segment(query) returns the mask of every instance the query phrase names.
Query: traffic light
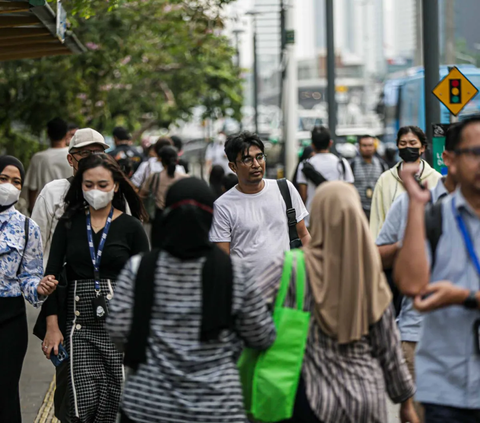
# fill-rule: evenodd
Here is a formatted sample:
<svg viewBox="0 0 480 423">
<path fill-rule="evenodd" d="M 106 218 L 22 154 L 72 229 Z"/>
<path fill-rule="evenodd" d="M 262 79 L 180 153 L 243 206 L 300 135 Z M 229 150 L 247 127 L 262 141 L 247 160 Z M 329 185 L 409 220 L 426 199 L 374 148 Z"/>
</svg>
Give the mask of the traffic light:
<svg viewBox="0 0 480 423">
<path fill-rule="evenodd" d="M 449 85 L 450 103 L 453 104 L 460 104 L 461 100 L 460 94 L 461 92 L 461 79 L 450 79 L 449 81 Z"/>
</svg>

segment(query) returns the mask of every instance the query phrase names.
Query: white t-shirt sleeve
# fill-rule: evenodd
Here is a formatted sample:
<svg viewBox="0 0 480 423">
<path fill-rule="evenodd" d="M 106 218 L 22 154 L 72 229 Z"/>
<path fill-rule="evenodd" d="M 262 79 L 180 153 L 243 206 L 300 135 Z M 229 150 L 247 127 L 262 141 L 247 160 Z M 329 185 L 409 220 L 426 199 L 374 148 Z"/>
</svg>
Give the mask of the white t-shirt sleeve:
<svg viewBox="0 0 480 423">
<path fill-rule="evenodd" d="M 306 177 L 303 172 L 304 162 L 301 162 L 298 168 L 297 177 L 297 184 L 303 184 L 307 185 L 308 182 Z"/>
<path fill-rule="evenodd" d="M 38 196 L 33 209 L 31 217 L 33 221 L 37 223 L 40 229 L 40 232 L 44 248 L 50 244 L 50 239 L 52 231 L 52 223 L 55 214 L 54 211 L 49 209 L 49 204 L 53 204 L 53 201 L 48 201 L 47 197 L 49 190 L 44 188 Z"/>
<path fill-rule="evenodd" d="M 38 181 L 39 177 L 38 172 L 39 172 L 38 163 L 38 156 L 34 155 L 31 160 L 29 167 L 27 171 L 25 179 L 24 186 L 33 191 L 38 190 Z"/>
<path fill-rule="evenodd" d="M 146 161 L 140 164 L 137 170 L 133 176 L 132 175 L 131 182 L 138 188 L 140 188 L 146 178 L 145 179 L 145 174 L 149 163 L 150 162 Z"/>
<path fill-rule="evenodd" d="M 345 179 L 344 177 L 345 182 L 352 183 L 354 183 L 354 176 L 350 165 L 347 160 L 343 158 L 344 159 L 342 159 L 345 166 Z"/>
<path fill-rule="evenodd" d="M 305 219 L 308 215 L 309 214 L 300 196 L 300 195 L 294 186 L 290 181 L 287 181 L 288 186 L 289 188 L 292 201 L 292 205 L 296 212 L 296 216 L 297 222 L 298 223 Z"/>
<path fill-rule="evenodd" d="M 213 223 L 210 232 L 210 241 L 215 243 L 224 242 L 231 242 L 231 220 L 226 210 L 216 204 L 215 203 L 214 208 Z"/>
</svg>

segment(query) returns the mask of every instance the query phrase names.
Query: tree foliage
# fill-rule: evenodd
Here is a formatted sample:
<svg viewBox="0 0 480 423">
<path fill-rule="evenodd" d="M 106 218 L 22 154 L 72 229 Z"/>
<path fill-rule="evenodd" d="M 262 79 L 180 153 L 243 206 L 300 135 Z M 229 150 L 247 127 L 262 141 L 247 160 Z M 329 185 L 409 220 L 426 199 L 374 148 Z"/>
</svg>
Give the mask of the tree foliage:
<svg viewBox="0 0 480 423">
<path fill-rule="evenodd" d="M 3 134 L 0 143 L 8 141 L 16 123 L 21 123 L 26 131 L 38 136 L 49 119 L 58 115 L 84 126 L 88 125 L 104 131 L 120 123 L 139 132 L 153 126 L 165 127 L 179 119 L 185 119 L 195 106 L 204 105 L 208 116 L 221 116 L 230 115 L 238 118 L 242 101 L 242 85 L 238 70 L 231 61 L 234 51 L 222 34 L 221 1 L 139 0 L 135 1 L 117 0 L 72 0 L 70 5 L 77 12 L 86 2 L 92 10 L 85 14 L 89 19 L 77 15 L 74 22 L 76 34 L 88 49 L 85 54 L 0 63 L 0 130 Z"/>
</svg>

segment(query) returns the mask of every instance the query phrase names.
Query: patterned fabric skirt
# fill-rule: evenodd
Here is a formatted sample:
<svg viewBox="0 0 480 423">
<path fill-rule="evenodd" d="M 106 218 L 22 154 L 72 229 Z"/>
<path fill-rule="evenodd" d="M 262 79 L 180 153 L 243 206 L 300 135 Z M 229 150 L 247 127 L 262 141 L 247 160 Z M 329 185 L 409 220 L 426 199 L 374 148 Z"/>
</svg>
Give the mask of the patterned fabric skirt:
<svg viewBox="0 0 480 423">
<path fill-rule="evenodd" d="M 69 283 L 67 321 L 67 336 L 65 340 L 65 345 L 70 357 L 70 380 L 71 416 L 73 422 L 90 423 L 115 423 L 119 408 L 123 378 L 123 355 L 117 351 L 110 339 L 105 327 L 105 321 L 97 321 L 94 314 L 92 302 L 96 295 L 93 280 L 77 280 Z M 109 300 L 113 298 L 115 283 L 109 280 L 101 280 L 101 291 L 108 306 Z"/>
</svg>

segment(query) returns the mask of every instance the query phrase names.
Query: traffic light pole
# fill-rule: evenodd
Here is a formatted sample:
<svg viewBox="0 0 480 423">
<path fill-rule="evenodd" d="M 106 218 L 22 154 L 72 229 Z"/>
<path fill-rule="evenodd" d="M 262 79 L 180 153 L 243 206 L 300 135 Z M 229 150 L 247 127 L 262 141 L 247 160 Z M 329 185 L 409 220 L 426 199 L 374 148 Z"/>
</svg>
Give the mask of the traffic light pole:
<svg viewBox="0 0 480 423">
<path fill-rule="evenodd" d="M 336 129 L 337 123 L 335 89 L 335 64 L 334 29 L 334 11 L 333 0 L 326 0 L 326 26 L 327 48 L 327 91 L 328 113 L 328 124 L 332 139 L 335 143 L 336 139 Z"/>
<path fill-rule="evenodd" d="M 429 145 L 429 149 L 427 151 L 426 158 L 429 164 L 433 163 L 432 149 L 433 129 L 431 124 L 440 123 L 440 103 L 432 93 L 439 81 L 439 67 L 440 63 L 439 58 L 439 11 L 438 0 L 422 0 L 423 43 L 423 47 L 425 74 L 424 94 L 425 100 L 425 117 L 427 141 Z"/>
</svg>

